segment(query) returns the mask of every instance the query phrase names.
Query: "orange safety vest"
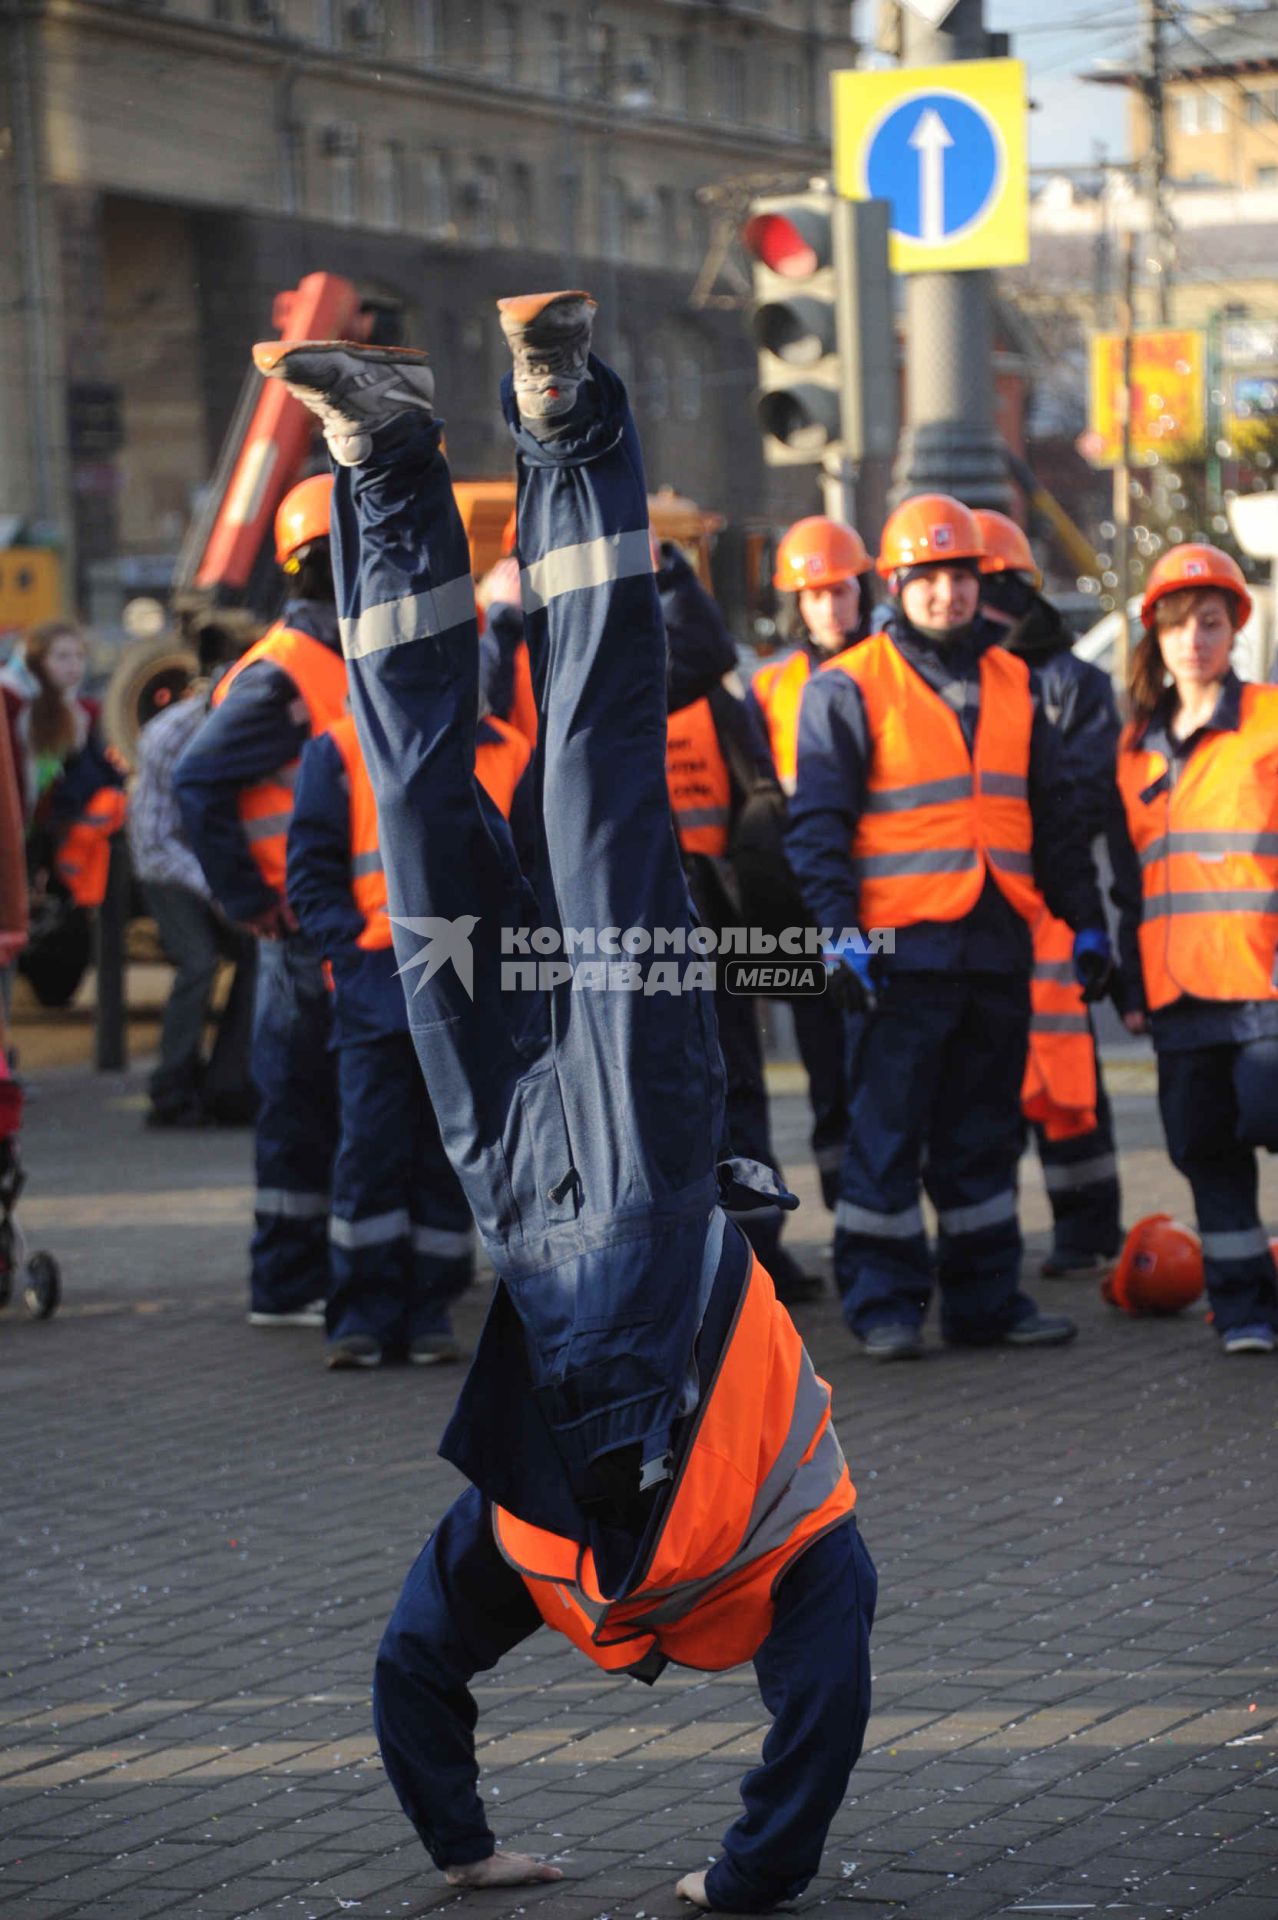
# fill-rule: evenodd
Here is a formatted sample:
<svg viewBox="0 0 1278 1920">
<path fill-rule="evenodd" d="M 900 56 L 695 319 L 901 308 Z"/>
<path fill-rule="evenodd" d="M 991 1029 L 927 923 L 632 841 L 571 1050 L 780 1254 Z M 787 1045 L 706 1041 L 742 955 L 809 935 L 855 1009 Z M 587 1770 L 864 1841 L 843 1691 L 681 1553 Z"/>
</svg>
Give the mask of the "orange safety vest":
<svg viewBox="0 0 1278 1920">
<path fill-rule="evenodd" d="M 879 634 L 823 665 L 822 672 L 843 671 L 856 681 L 865 705 L 872 750 L 865 806 L 850 849 L 860 886 L 860 911 L 864 925 L 883 928 L 961 919 L 977 905 L 988 872 L 1010 904 L 1032 925 L 1043 906 L 1032 876 L 1032 820 L 1027 796 L 1033 712 L 1029 670 L 1024 661 L 997 647 L 989 647 L 980 659 L 980 712 L 974 756 L 969 750 L 957 716 L 908 664 L 887 634 Z"/>
<path fill-rule="evenodd" d="M 105 896 L 109 872 L 111 838 L 123 827 L 127 814 L 127 798 L 122 789 L 104 786 L 95 791 L 83 811 L 63 835 L 57 847 L 54 864 L 59 877 L 77 907 L 99 908 Z"/>
<path fill-rule="evenodd" d="M 601 1593 L 590 1550 L 494 1507 L 494 1535 L 504 1557 L 520 1573 L 545 1622 L 560 1631 L 604 1670 L 650 1672 L 655 1658 L 706 1671 L 722 1671 L 752 1658 L 771 1628 L 776 1587 L 801 1551 L 852 1514 L 856 1496 L 830 1416 L 830 1388 L 815 1373 L 788 1313 L 777 1302 L 772 1281 L 755 1258 L 715 1375 L 697 1413 L 659 1531 L 639 1581 L 623 1600 L 611 1601 Z"/>
<path fill-rule="evenodd" d="M 305 707 L 312 736 L 327 730 L 344 712 L 347 689 L 346 666 L 341 656 L 308 634 L 277 625 L 251 647 L 214 688 L 211 704 L 219 707 L 238 675 L 254 662 L 265 659 L 284 671 L 294 684 Z M 293 790 L 298 762 L 294 760 L 263 780 L 244 786 L 238 796 L 238 812 L 254 859 L 266 884 L 281 896 L 285 892 L 287 836 L 293 809 Z"/>
<path fill-rule="evenodd" d="M 680 847 L 684 853 L 725 857 L 728 851 L 731 804 L 731 781 L 709 700 L 704 697 L 668 716 L 666 766 L 667 783 Z"/>
<path fill-rule="evenodd" d="M 1173 782 L 1165 754 L 1142 747 L 1132 725 L 1123 730 L 1116 769 L 1131 838 L 1142 867 L 1143 909 L 1139 941 L 1147 1004 L 1156 1011 L 1183 995 L 1212 1000 L 1273 1001 L 1278 994 L 1278 689 L 1247 684 L 1241 691 L 1239 728 L 1212 734 L 1192 752 Z"/>
<path fill-rule="evenodd" d="M 751 690 L 764 716 L 778 780 L 787 795 L 794 792 L 797 775 L 797 752 L 800 709 L 803 691 L 811 674 L 811 665 L 807 651 L 800 649 L 782 661 L 766 664 L 757 671 L 751 682 Z"/>
<path fill-rule="evenodd" d="M 344 764 L 349 798 L 349 831 L 351 890 L 356 907 L 363 915 L 364 927 L 356 942 L 364 950 L 384 950 L 392 945 L 391 923 L 388 917 L 386 880 L 380 847 L 375 795 L 351 715 L 339 717 L 327 730 Z M 532 752 L 517 728 L 486 715 L 485 722 L 501 735 L 500 740 L 479 745 L 476 754 L 476 776 L 496 805 L 508 818 L 515 789 Z"/>
<path fill-rule="evenodd" d="M 1093 1131 L 1096 1125 L 1097 1079 L 1090 1020 L 1072 964 L 1073 934 L 1067 924 L 1051 915 L 1044 906 L 1033 927 L 1034 963 L 1031 978 L 1031 1019 L 1028 1051 L 1021 1100 L 1026 1118 L 1042 1126 L 1049 1140 L 1060 1141 Z"/>
</svg>

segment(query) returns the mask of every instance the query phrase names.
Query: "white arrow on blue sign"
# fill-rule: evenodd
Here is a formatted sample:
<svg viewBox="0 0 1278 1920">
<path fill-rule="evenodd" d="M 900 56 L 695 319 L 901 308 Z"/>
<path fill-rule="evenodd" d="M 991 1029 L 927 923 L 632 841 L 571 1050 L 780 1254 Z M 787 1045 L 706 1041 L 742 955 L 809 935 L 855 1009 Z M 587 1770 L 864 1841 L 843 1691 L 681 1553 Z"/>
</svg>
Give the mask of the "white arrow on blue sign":
<svg viewBox="0 0 1278 1920">
<path fill-rule="evenodd" d="M 1004 167 L 1002 140 L 995 122 L 973 101 L 953 94 L 931 91 L 904 97 L 885 115 L 866 147 L 865 172 L 867 194 L 890 201 L 892 232 L 927 245 L 942 245 L 959 237 L 979 221 L 999 193 Z"/>
</svg>

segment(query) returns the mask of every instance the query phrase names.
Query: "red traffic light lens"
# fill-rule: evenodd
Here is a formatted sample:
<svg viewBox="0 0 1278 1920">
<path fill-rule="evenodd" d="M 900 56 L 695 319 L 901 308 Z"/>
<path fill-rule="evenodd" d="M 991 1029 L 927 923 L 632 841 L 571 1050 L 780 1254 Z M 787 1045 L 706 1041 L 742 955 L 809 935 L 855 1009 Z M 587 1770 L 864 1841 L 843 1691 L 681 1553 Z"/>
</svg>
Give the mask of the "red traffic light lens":
<svg viewBox="0 0 1278 1920">
<path fill-rule="evenodd" d="M 816 249 L 793 222 L 776 212 L 754 215 L 746 224 L 742 236 L 747 250 L 765 266 L 783 278 L 805 278 L 815 273 L 820 264 Z"/>
</svg>

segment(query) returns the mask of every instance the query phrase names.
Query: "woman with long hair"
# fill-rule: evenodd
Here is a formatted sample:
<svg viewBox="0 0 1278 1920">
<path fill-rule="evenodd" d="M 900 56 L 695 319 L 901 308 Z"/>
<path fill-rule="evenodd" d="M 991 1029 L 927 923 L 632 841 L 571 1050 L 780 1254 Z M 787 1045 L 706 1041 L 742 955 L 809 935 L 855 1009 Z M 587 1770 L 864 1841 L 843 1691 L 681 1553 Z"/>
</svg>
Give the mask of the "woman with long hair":
<svg viewBox="0 0 1278 1920">
<path fill-rule="evenodd" d="M 1185 544 L 1166 553 L 1150 574 L 1142 607 L 1143 637 L 1132 655 L 1129 720 L 1119 744 L 1118 782 L 1141 875 L 1139 931 L 1128 913 L 1122 942 L 1129 957 L 1137 943 L 1147 1011 L 1124 1016 L 1131 1031 L 1151 1030 L 1158 1061 L 1160 1106 L 1170 1157 L 1193 1191 L 1215 1330 L 1227 1355 L 1278 1350 L 1278 1275 L 1258 1210 L 1257 1147 L 1278 1152 L 1278 688 L 1244 684 L 1230 666 L 1235 637 L 1250 615 L 1252 602 L 1242 572 L 1230 555 L 1208 544 Z"/>
</svg>

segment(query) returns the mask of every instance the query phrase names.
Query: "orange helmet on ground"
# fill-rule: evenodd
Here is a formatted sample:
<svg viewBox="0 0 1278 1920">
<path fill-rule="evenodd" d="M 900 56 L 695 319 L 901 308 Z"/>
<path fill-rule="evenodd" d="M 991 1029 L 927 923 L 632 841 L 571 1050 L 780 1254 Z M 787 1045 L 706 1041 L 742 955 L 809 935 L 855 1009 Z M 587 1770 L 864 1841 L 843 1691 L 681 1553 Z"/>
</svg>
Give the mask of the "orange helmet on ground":
<svg viewBox="0 0 1278 1920">
<path fill-rule="evenodd" d="M 274 530 L 277 563 L 283 568 L 299 550 L 317 539 L 329 537 L 333 479 L 331 474 L 325 473 L 310 477 L 298 483 L 284 497 L 275 515 Z"/>
<path fill-rule="evenodd" d="M 976 509 L 973 514 L 985 549 L 980 571 L 984 574 L 1006 571 L 1024 572 L 1030 576 L 1036 589 L 1042 585 L 1042 574 L 1036 563 L 1026 535 L 1020 526 L 1008 516 L 995 510 Z"/>
<path fill-rule="evenodd" d="M 1102 1297 L 1129 1314 L 1176 1312 L 1198 1300 L 1204 1288 L 1204 1275 L 1201 1245 L 1198 1234 L 1163 1212 L 1142 1219 L 1130 1230 L 1114 1270 L 1101 1282 Z"/>
<path fill-rule="evenodd" d="M 829 587 L 871 571 L 873 562 L 859 534 L 849 526 L 824 516 L 810 516 L 797 522 L 786 532 L 777 550 L 773 586 L 780 590 L 796 592 Z"/>
<path fill-rule="evenodd" d="M 1142 623 L 1147 630 L 1154 625 L 1154 609 L 1158 601 L 1167 595 L 1181 590 L 1214 588 L 1234 596 L 1238 604 L 1238 628 L 1244 626 L 1252 611 L 1252 599 L 1241 568 L 1229 554 L 1216 546 L 1204 543 L 1187 543 L 1171 548 L 1157 562 L 1148 576 L 1141 608 Z"/>
<path fill-rule="evenodd" d="M 982 558 L 985 550 L 975 514 L 955 498 L 944 494 L 921 494 L 905 500 L 890 516 L 883 529 L 877 565 L 879 574 L 886 579 L 897 570 Z"/>
</svg>

